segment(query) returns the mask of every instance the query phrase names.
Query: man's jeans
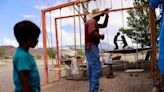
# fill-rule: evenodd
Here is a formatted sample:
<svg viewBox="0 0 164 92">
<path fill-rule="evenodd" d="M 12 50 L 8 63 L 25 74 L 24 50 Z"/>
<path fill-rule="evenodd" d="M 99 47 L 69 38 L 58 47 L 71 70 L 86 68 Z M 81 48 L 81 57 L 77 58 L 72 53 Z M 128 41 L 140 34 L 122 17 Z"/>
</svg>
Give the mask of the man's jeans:
<svg viewBox="0 0 164 92">
<path fill-rule="evenodd" d="M 88 52 L 89 51 L 85 51 L 86 56 L 88 63 L 88 70 L 90 89 L 89 88 L 90 91 L 88 92 L 97 92 L 99 88 L 99 79 L 101 75 L 102 72 L 101 63 L 99 60 L 99 49 L 96 45 L 92 44 L 91 46 L 91 50 Z"/>
</svg>

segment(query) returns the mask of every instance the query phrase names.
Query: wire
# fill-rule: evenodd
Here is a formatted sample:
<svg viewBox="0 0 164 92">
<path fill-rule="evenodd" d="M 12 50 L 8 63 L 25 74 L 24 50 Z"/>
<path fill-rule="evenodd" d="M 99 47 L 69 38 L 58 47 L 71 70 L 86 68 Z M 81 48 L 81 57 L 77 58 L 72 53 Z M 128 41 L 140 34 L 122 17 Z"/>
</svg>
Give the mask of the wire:
<svg viewBox="0 0 164 92">
<path fill-rule="evenodd" d="M 76 8 L 73 4 L 73 8 L 79 13 L 77 14 L 81 14 L 79 10 L 78 12 L 78 8 L 77 10 Z M 85 19 L 81 16 L 81 17 L 83 20 Z M 68 0 L 68 2 L 72 2 L 69 0 Z M 79 7 L 80 7 L 80 5 L 76 5 Z M 83 3 L 82 4 L 83 6 Z"/>
<path fill-rule="evenodd" d="M 63 56 L 62 55 L 62 19 L 60 19 L 60 26 L 61 38 L 61 49 L 60 56 Z M 62 16 L 61 13 L 61 8 L 60 11 L 60 18 Z M 61 58 L 62 57 L 60 57 L 60 58 Z"/>
<path fill-rule="evenodd" d="M 74 15 L 73 19 L 74 17 L 74 43 L 75 55 L 75 57 L 77 53 L 76 52 L 76 48 L 77 50 L 76 45 L 76 19 Z M 74 8 L 73 13 L 75 16 L 75 10 Z M 74 6 L 73 5 L 73 7 L 74 7 Z"/>
<path fill-rule="evenodd" d="M 79 29 L 80 41 L 80 50 L 82 53 L 82 44 L 81 33 L 82 29 L 81 31 L 81 20 L 79 15 L 78 19 L 79 17 Z M 78 8 L 80 13 L 80 6 Z"/>
<path fill-rule="evenodd" d="M 96 0 L 94 0 L 96 4 L 97 10 L 99 8 L 98 3 L 98 1 Z"/>
<path fill-rule="evenodd" d="M 53 55 L 53 42 L 52 42 L 52 23 L 51 23 L 52 20 L 51 19 L 53 17 L 51 16 L 51 11 L 49 13 L 50 14 L 50 20 L 49 21 L 50 23 L 49 24 L 50 24 L 50 31 L 51 31 L 51 43 L 49 42 L 49 39 L 48 40 L 49 43 L 48 44 L 49 44 L 49 47 L 51 49 L 51 60 L 53 65 L 54 65 L 55 68 L 55 64 L 53 60 L 52 54 Z M 48 36 L 48 35 L 47 35 Z M 47 38 L 48 38 L 48 37 Z"/>
<path fill-rule="evenodd" d="M 122 17 L 123 29 L 124 27 L 124 15 L 122 10 Z M 121 0 L 121 8 L 125 7 L 123 5 L 123 0 Z"/>
<path fill-rule="evenodd" d="M 113 7 L 113 4 L 112 0 L 111 0 L 110 4 L 111 2 L 111 6 L 110 9 L 114 8 Z"/>
</svg>

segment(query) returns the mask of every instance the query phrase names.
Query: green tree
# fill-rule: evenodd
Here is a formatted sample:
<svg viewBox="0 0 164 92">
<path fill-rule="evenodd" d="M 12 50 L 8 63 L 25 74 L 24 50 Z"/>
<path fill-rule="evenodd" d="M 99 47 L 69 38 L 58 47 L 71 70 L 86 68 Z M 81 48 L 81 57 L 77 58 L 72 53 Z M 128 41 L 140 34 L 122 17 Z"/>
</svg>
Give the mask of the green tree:
<svg viewBox="0 0 164 92">
<path fill-rule="evenodd" d="M 2 47 L 0 47 L 0 57 L 2 58 L 6 56 L 6 49 Z"/>
<path fill-rule="evenodd" d="M 55 58 L 56 54 L 56 52 L 55 48 L 48 48 L 47 51 L 48 56 L 51 58 Z"/>
<path fill-rule="evenodd" d="M 140 9 L 136 9 L 127 11 L 127 12 L 129 15 L 127 18 L 127 20 L 128 28 L 120 28 L 119 31 L 125 34 L 132 39 L 135 40 L 135 41 L 143 46 L 150 46 L 150 31 L 149 10 L 148 8 L 138 8 Z M 144 5 L 144 6 L 148 5 L 148 0 L 134 0 L 133 5 L 136 6 Z M 156 39 L 157 39 L 159 31 L 159 16 L 157 16 L 156 25 L 157 29 L 156 32 L 157 30 L 155 37 L 156 35 Z"/>
<path fill-rule="evenodd" d="M 42 58 L 41 55 L 37 54 L 35 57 L 37 58 L 35 59 L 41 59 Z"/>
</svg>

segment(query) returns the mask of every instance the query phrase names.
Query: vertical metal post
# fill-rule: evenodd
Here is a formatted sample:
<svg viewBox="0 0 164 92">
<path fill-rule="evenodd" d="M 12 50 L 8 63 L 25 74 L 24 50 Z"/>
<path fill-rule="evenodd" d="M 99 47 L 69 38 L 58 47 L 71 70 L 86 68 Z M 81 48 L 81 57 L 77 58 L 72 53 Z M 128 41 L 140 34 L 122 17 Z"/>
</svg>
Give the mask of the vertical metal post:
<svg viewBox="0 0 164 92">
<path fill-rule="evenodd" d="M 152 58 L 151 71 L 152 76 L 155 78 L 157 71 L 157 66 L 156 68 L 157 60 L 156 53 L 157 49 L 156 51 L 156 45 L 155 32 L 155 14 L 154 9 L 150 8 L 149 7 L 150 15 L 150 34 L 151 40 L 152 54 Z"/>
<path fill-rule="evenodd" d="M 57 19 L 55 17 L 55 26 L 56 38 L 56 53 L 57 57 L 58 69 L 58 80 L 60 80 L 60 75 L 61 77 L 60 70 L 60 66 L 59 53 L 59 47 L 58 36 L 58 32 L 57 23 Z"/>
<path fill-rule="evenodd" d="M 47 84 L 49 82 L 48 75 L 48 70 L 47 57 L 47 43 L 46 34 L 47 36 L 46 31 L 46 23 L 45 12 L 42 12 L 42 17 L 41 15 L 42 19 L 42 30 L 43 34 L 42 32 L 43 36 L 43 40 L 44 54 L 44 63 L 45 67 L 44 68 L 46 78 L 45 82 L 46 81 Z"/>
</svg>

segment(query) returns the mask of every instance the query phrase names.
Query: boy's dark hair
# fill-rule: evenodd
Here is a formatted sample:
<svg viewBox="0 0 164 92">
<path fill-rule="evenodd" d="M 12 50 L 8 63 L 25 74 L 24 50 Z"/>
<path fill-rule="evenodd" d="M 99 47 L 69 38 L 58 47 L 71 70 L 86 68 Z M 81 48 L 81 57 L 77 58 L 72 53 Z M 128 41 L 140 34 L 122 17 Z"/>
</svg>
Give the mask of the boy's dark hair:
<svg viewBox="0 0 164 92">
<path fill-rule="evenodd" d="M 30 21 L 25 20 L 20 22 L 19 21 L 16 25 L 15 23 L 14 29 L 14 33 L 15 37 L 19 44 L 21 44 L 27 42 L 28 38 L 32 36 L 33 37 L 37 39 L 39 37 L 40 31 L 39 27 L 35 24 Z"/>
<path fill-rule="evenodd" d="M 120 32 L 117 32 L 117 35 L 120 35 Z"/>
<path fill-rule="evenodd" d="M 122 35 L 121 38 L 124 39 L 125 39 L 124 35 Z"/>
</svg>

